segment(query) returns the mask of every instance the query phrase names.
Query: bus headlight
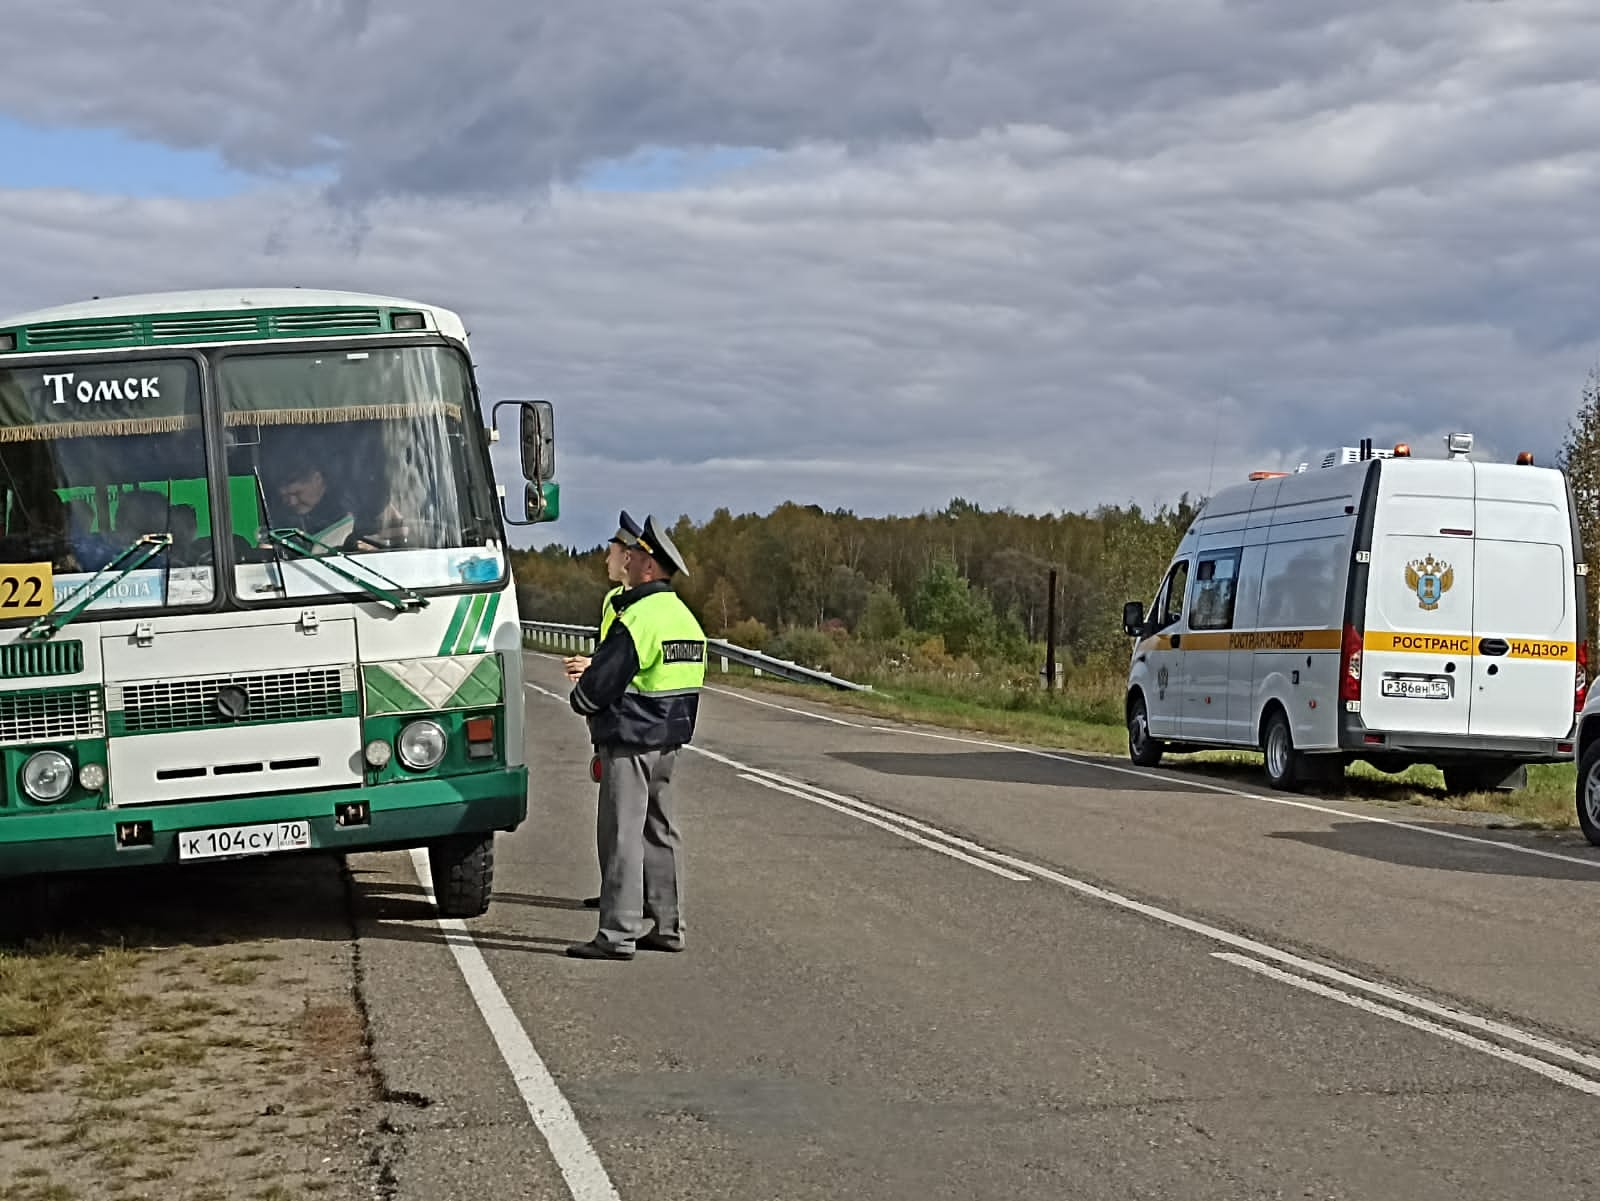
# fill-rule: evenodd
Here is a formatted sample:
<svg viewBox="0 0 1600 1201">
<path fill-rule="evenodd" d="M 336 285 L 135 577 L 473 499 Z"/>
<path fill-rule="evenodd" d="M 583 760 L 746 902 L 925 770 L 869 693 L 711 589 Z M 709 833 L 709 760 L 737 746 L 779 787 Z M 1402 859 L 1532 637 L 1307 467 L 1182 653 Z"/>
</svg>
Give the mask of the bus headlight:
<svg viewBox="0 0 1600 1201">
<path fill-rule="evenodd" d="M 364 754 L 366 761 L 370 767 L 380 770 L 389 764 L 393 753 L 390 743 L 382 739 L 374 739 L 366 744 Z"/>
<path fill-rule="evenodd" d="M 418 720 L 407 725 L 402 731 L 398 740 L 398 752 L 403 764 L 415 770 L 426 770 L 437 766 L 444 756 L 447 745 L 447 738 L 441 726 L 432 720 Z"/>
<path fill-rule="evenodd" d="M 70 789 L 73 781 L 73 765 L 66 755 L 54 750 L 38 751 L 27 759 L 22 770 L 22 784 L 25 791 L 35 801 L 47 803 L 61 800 Z"/>
<path fill-rule="evenodd" d="M 104 788 L 106 781 L 106 768 L 100 763 L 88 763 L 80 767 L 78 774 L 79 785 L 88 792 L 97 792 Z"/>
</svg>

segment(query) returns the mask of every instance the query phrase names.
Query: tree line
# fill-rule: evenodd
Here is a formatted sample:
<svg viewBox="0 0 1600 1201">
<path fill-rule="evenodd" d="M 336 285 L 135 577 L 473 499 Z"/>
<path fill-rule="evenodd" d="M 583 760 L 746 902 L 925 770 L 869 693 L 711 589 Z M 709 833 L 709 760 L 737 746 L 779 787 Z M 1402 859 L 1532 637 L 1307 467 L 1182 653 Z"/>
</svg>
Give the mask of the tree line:
<svg viewBox="0 0 1600 1201">
<path fill-rule="evenodd" d="M 931 667 L 960 660 L 976 665 L 1039 663 L 1048 632 L 1050 572 L 1055 569 L 1057 659 L 1066 666 L 1123 664 L 1128 650 L 1120 619 L 1123 601 L 1151 594 L 1196 506 L 1186 497 L 1148 512 L 1135 505 L 1047 516 L 986 509 L 959 497 L 937 512 L 907 517 L 861 517 L 849 511 L 788 502 L 763 515 L 719 510 L 703 524 L 682 516 L 670 532 L 693 569 L 678 589 L 709 633 L 745 645 L 837 665 L 846 647 L 891 659 L 921 656 Z M 581 551 L 559 547 L 513 554 L 523 612 L 545 620 L 594 625 L 604 585 L 604 546 Z"/>
</svg>

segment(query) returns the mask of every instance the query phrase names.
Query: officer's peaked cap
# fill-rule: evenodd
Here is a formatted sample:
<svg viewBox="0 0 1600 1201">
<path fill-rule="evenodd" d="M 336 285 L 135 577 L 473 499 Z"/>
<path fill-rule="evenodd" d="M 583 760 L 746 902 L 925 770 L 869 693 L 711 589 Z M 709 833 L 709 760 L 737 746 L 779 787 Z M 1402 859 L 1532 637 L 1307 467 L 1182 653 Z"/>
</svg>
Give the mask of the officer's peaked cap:
<svg viewBox="0 0 1600 1201">
<path fill-rule="evenodd" d="M 619 525 L 616 532 L 609 541 L 619 543 L 626 547 L 636 546 L 642 529 L 638 522 L 624 509 L 619 512 Z"/>
<path fill-rule="evenodd" d="M 653 515 L 647 517 L 638 544 L 657 561 L 669 575 L 681 574 L 686 576 L 690 574 L 681 553 Z"/>
</svg>

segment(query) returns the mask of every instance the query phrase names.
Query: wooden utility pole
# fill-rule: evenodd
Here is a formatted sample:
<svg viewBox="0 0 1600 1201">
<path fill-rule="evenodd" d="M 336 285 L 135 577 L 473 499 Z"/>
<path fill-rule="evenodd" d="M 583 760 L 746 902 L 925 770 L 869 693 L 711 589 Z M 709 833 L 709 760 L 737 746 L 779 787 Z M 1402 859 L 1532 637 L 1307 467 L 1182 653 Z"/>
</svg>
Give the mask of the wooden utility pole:
<svg viewBox="0 0 1600 1201">
<path fill-rule="evenodd" d="M 1056 671 L 1056 610 L 1057 570 L 1053 567 L 1049 573 L 1047 607 L 1047 626 L 1045 674 L 1047 691 L 1054 691 Z"/>
</svg>

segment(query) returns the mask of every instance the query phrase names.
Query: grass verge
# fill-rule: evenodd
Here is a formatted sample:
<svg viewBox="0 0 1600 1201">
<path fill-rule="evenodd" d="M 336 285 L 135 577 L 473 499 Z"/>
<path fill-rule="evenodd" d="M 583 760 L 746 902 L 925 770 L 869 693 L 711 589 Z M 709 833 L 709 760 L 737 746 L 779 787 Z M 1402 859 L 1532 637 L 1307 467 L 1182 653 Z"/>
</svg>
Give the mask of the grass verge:
<svg viewBox="0 0 1600 1201">
<path fill-rule="evenodd" d="M 51 908 L 52 937 L 0 946 L 0 1201 L 156 1198 L 370 1196 L 374 1182 L 360 1146 L 376 1094 L 366 1055 L 364 1022 L 353 998 L 342 886 L 331 864 L 285 865 L 211 873 L 201 870 L 107 876 L 66 890 Z M 28 895 L 0 886 L 0 906 Z"/>
</svg>

